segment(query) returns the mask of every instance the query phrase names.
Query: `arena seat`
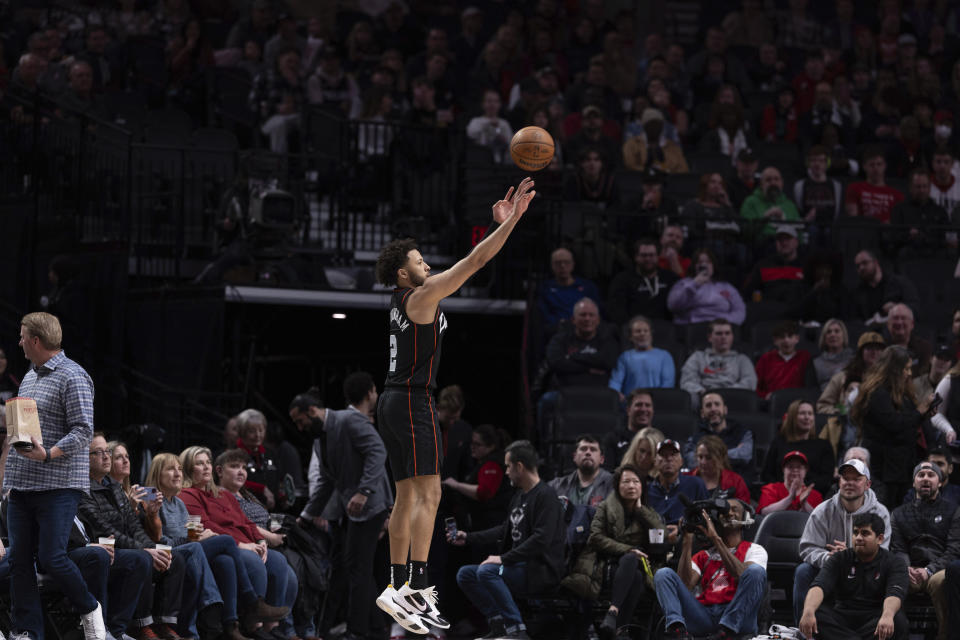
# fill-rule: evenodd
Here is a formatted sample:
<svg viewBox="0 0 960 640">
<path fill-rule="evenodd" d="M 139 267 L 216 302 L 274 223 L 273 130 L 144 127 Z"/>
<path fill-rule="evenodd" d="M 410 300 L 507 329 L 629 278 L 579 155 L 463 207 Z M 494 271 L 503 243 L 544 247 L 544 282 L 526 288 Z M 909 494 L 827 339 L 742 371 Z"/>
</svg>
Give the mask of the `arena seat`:
<svg viewBox="0 0 960 640">
<path fill-rule="evenodd" d="M 807 512 L 797 511 L 782 511 L 769 514 L 764 517 L 756 533 L 755 542 L 763 547 L 768 553 L 767 574 L 772 602 L 784 602 L 787 609 L 792 608 L 792 596 L 793 574 L 796 567 L 801 561 L 799 554 L 799 541 L 808 517 Z"/>
</svg>

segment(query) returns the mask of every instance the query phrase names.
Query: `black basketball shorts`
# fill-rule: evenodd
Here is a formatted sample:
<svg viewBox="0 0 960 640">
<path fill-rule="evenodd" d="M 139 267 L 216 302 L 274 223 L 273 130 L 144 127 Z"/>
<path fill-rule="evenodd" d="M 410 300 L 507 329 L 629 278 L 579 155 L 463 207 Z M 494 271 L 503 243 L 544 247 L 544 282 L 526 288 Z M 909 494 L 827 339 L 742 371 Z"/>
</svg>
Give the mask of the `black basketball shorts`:
<svg viewBox="0 0 960 640">
<path fill-rule="evenodd" d="M 398 388 L 388 388 L 380 395 L 377 407 L 377 424 L 388 455 L 394 482 L 417 476 L 440 475 L 443 458 L 443 447 L 440 427 L 433 396 L 425 390 L 417 390 Z"/>
</svg>

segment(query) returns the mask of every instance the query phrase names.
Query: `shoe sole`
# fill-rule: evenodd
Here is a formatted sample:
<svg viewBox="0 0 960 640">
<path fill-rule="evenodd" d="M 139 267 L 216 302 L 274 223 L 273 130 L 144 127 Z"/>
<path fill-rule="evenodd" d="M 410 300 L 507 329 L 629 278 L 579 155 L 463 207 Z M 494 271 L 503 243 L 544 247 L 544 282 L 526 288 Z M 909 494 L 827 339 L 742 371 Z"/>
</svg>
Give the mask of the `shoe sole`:
<svg viewBox="0 0 960 640">
<path fill-rule="evenodd" d="M 450 622 L 448 621 L 444 624 L 437 621 L 427 615 L 426 612 L 414 611 L 406 607 L 404 607 L 407 612 L 418 617 L 423 621 L 428 623 L 432 626 L 436 628 L 445 630 L 450 628 Z M 407 595 L 400 595 L 401 598 L 407 598 Z"/>
<path fill-rule="evenodd" d="M 421 623 L 419 628 L 411 625 L 417 621 L 412 621 L 406 612 L 400 611 L 389 602 L 384 600 L 379 596 L 375 601 L 379 608 L 393 618 L 400 626 L 409 631 L 421 635 L 427 635 L 430 631 Z"/>
</svg>

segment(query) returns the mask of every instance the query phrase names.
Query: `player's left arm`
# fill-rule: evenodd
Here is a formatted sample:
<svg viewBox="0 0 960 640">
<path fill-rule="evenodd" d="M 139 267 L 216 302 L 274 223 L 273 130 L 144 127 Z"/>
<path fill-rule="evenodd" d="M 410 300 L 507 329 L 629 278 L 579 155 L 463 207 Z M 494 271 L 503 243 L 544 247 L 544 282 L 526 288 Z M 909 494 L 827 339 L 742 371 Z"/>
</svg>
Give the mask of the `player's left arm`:
<svg viewBox="0 0 960 640">
<path fill-rule="evenodd" d="M 465 257 L 448 270 L 426 279 L 424 284 L 411 293 L 406 304 L 407 314 L 426 315 L 421 312 L 434 310 L 441 300 L 453 294 L 473 275 L 478 271 L 499 252 L 536 193 L 532 188 L 535 182 L 529 177 L 524 179 L 515 190 L 511 186 L 504 199 L 493 205 L 494 221 L 502 224 L 490 233 Z"/>
</svg>

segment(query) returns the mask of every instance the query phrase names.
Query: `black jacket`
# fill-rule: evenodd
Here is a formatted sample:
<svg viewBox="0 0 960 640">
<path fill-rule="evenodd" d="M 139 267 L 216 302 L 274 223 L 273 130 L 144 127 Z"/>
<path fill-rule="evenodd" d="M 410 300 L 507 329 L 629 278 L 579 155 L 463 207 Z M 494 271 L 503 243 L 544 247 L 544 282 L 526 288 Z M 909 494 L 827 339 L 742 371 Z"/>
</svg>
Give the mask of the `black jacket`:
<svg viewBox="0 0 960 640">
<path fill-rule="evenodd" d="M 615 328 L 605 323 L 601 322 L 594 336 L 586 341 L 578 337 L 571 323 L 563 323 L 548 345 L 547 350 L 547 361 L 551 370 L 556 376 L 559 386 L 607 386 L 611 372 L 615 366 L 621 350 Z"/>
<path fill-rule="evenodd" d="M 670 314 L 667 308 L 667 298 L 670 288 L 680 279 L 673 272 L 658 268 L 655 274 L 649 277 L 637 273 L 636 269 L 631 268 L 616 275 L 610 283 L 608 301 L 608 310 L 612 319 L 619 324 L 625 323 L 635 315 L 641 314 L 654 319 L 668 319 Z"/>
<path fill-rule="evenodd" d="M 100 537 L 114 537 L 116 549 L 139 549 L 154 548 L 155 544 L 147 534 L 132 507 L 120 484 L 105 476 L 105 484 L 91 481 L 90 493 L 82 498 L 79 507 L 79 516 L 85 527 L 87 534 L 92 541 Z"/>
<path fill-rule="evenodd" d="M 874 390 L 866 404 L 862 417 L 863 446 L 871 452 L 871 470 L 875 481 L 909 484 L 912 479 L 912 470 L 924 452 L 919 450 L 918 439 L 919 431 L 923 431 L 928 446 L 932 445 L 937 437 L 928 420 L 918 412 L 909 397 L 904 397 L 900 409 L 896 407 L 888 390 L 881 386 Z"/>
<path fill-rule="evenodd" d="M 861 281 L 853 291 L 853 301 L 856 318 L 863 321 L 867 320 L 877 312 L 886 302 L 904 303 L 916 313 L 920 312 L 919 303 L 919 294 L 914 284 L 905 277 L 889 273 L 884 273 L 880 282 L 875 288 L 865 284 Z"/>
<path fill-rule="evenodd" d="M 945 568 L 947 564 L 960 558 L 960 510 L 954 502 L 945 499 L 938 493 L 937 498 L 931 502 L 917 499 L 896 508 L 891 514 L 892 537 L 890 551 L 898 555 L 910 566 L 926 568 L 931 575 Z"/>
<path fill-rule="evenodd" d="M 510 503 L 508 518 L 500 525 L 489 529 L 468 534 L 467 541 L 470 545 L 496 544 L 499 549 L 502 563 L 507 566 L 525 562 L 527 575 L 527 592 L 533 594 L 545 591 L 559 583 L 565 571 L 564 553 L 565 533 L 562 504 L 555 490 L 542 480 L 527 493 L 517 491 Z"/>
</svg>

